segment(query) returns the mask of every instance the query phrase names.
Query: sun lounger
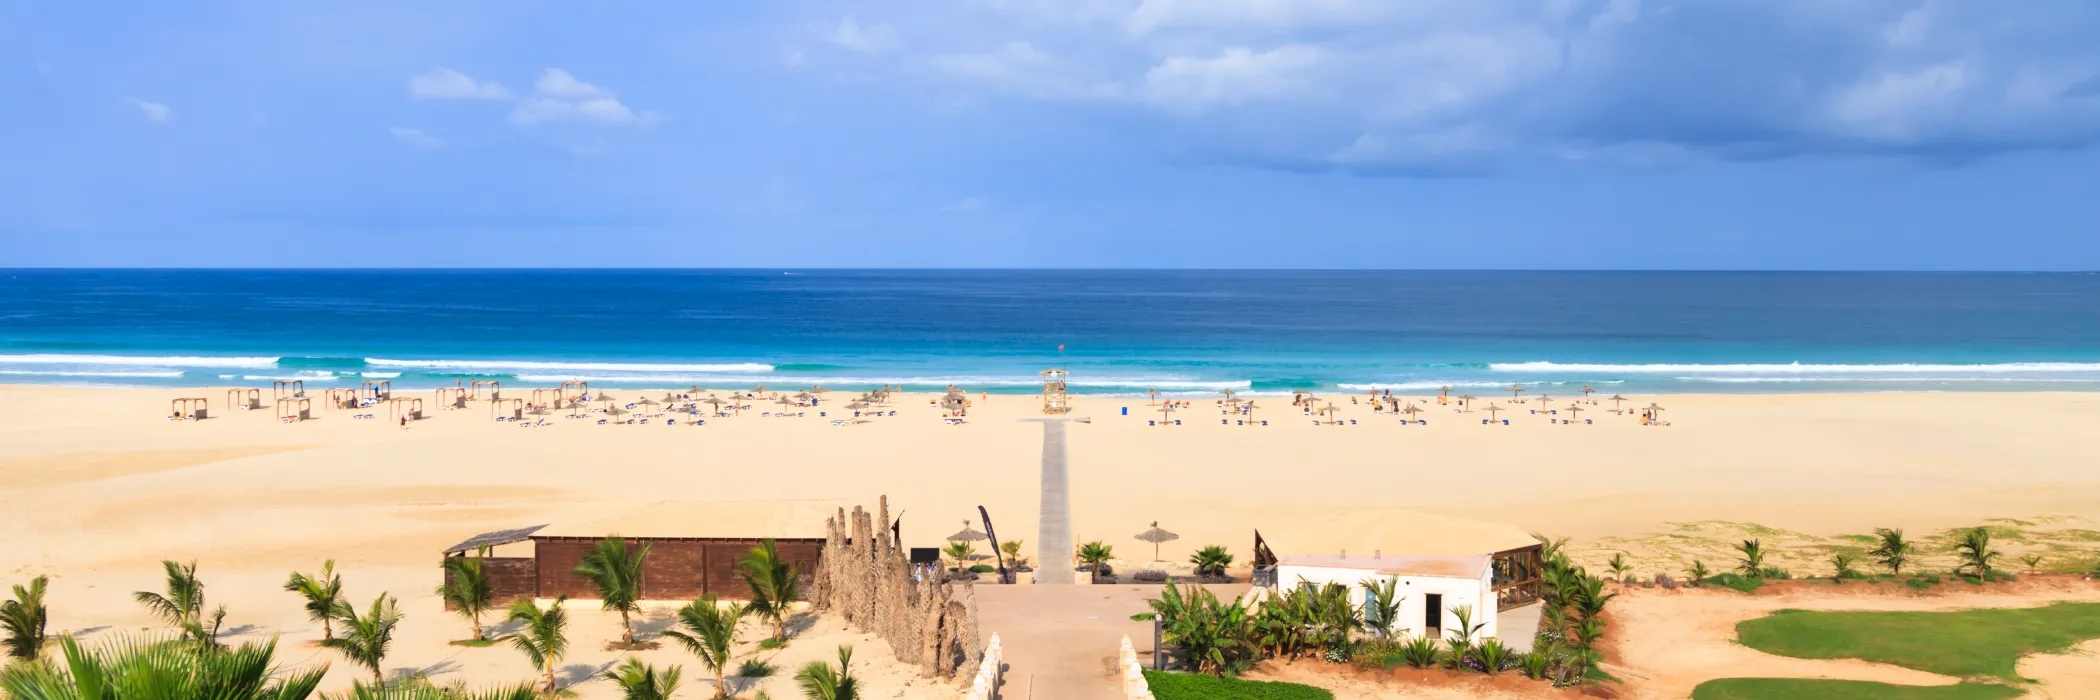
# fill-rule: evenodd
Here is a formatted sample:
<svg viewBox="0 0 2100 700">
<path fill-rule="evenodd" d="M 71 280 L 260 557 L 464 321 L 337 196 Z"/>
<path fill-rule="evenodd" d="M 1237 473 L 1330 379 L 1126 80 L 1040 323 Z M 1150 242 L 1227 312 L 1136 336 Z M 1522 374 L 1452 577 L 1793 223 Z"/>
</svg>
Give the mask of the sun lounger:
<svg viewBox="0 0 2100 700">
<path fill-rule="evenodd" d="M 1350 425 L 1355 425 L 1357 424 L 1357 420 L 1355 419 L 1350 419 L 1349 422 Z"/>
<path fill-rule="evenodd" d="M 609 419 L 598 419 L 596 424 L 600 425 L 604 425 L 609 423 Z"/>
</svg>

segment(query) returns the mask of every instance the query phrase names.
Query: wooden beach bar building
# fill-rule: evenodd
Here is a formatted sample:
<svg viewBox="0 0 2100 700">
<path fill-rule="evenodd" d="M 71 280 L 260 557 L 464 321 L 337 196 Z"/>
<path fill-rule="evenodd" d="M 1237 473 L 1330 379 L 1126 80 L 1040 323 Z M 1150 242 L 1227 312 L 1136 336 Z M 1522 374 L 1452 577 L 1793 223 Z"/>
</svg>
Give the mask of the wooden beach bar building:
<svg viewBox="0 0 2100 700">
<path fill-rule="evenodd" d="M 662 502 L 582 520 L 483 533 L 444 550 L 444 557 L 482 556 L 498 602 L 561 596 L 594 600 L 599 594 L 576 570 L 585 555 L 605 537 L 618 534 L 631 548 L 646 543 L 651 549 L 643 565 L 642 600 L 686 601 L 710 594 L 732 600 L 749 599 L 750 590 L 736 574 L 736 562 L 765 538 L 773 538 L 781 558 L 800 567 L 805 587 L 811 583 L 825 543 L 824 521 L 837 514 L 837 502 L 791 501 L 701 502 Z"/>
</svg>

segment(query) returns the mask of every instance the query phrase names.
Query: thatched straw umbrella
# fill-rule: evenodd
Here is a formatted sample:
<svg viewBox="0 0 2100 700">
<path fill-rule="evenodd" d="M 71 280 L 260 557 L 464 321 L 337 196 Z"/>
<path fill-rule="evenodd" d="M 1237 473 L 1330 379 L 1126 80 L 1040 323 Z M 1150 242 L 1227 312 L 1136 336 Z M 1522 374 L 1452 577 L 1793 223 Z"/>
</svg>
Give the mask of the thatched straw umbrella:
<svg viewBox="0 0 2100 700">
<path fill-rule="evenodd" d="M 813 385 L 809 390 L 810 393 L 821 395 L 829 392 L 830 390 L 820 385 Z"/>
<path fill-rule="evenodd" d="M 1439 398 L 1448 399 L 1449 395 L 1453 388 L 1447 385 L 1439 388 Z"/>
<path fill-rule="evenodd" d="M 1470 401 L 1475 400 L 1477 398 L 1468 394 L 1460 396 L 1461 408 L 1462 412 L 1470 412 Z"/>
<path fill-rule="evenodd" d="M 1650 412 L 1650 417 L 1651 421 L 1659 420 L 1660 413 L 1667 410 L 1655 403 L 1651 403 L 1651 405 L 1642 410 Z"/>
<path fill-rule="evenodd" d="M 1413 415 L 1423 412 L 1422 410 L 1412 404 L 1409 404 L 1401 410 L 1401 413 L 1408 416 L 1411 421 Z"/>
<path fill-rule="evenodd" d="M 1513 397 L 1513 401 L 1519 400 L 1519 396 L 1526 390 L 1520 385 L 1516 384 L 1512 384 L 1509 390 L 1512 391 Z"/>
<path fill-rule="evenodd" d="M 1490 413 L 1490 423 L 1496 422 L 1499 411 L 1506 410 L 1492 403 L 1484 410 Z"/>
<path fill-rule="evenodd" d="M 661 405 L 661 403 L 655 400 L 645 397 L 636 403 L 639 405 L 646 406 L 654 406 Z M 644 409 L 645 413 L 648 409 Z"/>
<path fill-rule="evenodd" d="M 1237 392 L 1233 389 L 1227 388 L 1222 390 L 1221 395 L 1229 402 L 1237 401 Z"/>
<path fill-rule="evenodd" d="M 1330 402 L 1325 408 L 1320 409 L 1317 413 L 1323 413 L 1328 415 L 1328 423 L 1337 425 L 1339 421 L 1333 417 L 1341 410 Z"/>
<path fill-rule="evenodd" d="M 1579 413 L 1585 410 L 1580 405 L 1571 403 L 1566 409 L 1572 416 L 1566 420 L 1571 423 L 1579 417 Z"/>
<path fill-rule="evenodd" d="M 758 394 L 764 394 L 770 390 L 762 383 L 755 386 L 751 393 Z"/>
<path fill-rule="evenodd" d="M 710 395 L 709 397 L 698 402 L 711 405 L 713 412 L 719 414 L 720 406 L 729 403 L 715 396 Z"/>
<path fill-rule="evenodd" d="M 1254 412 L 1257 406 L 1255 401 L 1250 399 L 1244 402 L 1247 425 L 1257 425 L 1255 419 Z"/>
<path fill-rule="evenodd" d="M 947 537 L 948 542 L 971 542 L 988 540 L 988 536 L 982 532 L 975 530 L 974 525 L 970 520 L 964 519 L 964 529 Z"/>
<path fill-rule="evenodd" d="M 1580 389 L 1586 400 L 1595 391 L 1590 385 L 1585 384 L 1585 385 Z"/>
<path fill-rule="evenodd" d="M 1160 421 L 1160 425 L 1171 425 L 1171 413 L 1176 410 L 1175 406 L 1170 403 L 1165 404 L 1161 404 L 1158 410 L 1162 415 Z"/>
<path fill-rule="evenodd" d="M 608 416 L 612 416 L 615 424 L 619 423 L 618 416 L 624 415 L 631 412 L 615 406 L 610 406 L 604 411 Z"/>
<path fill-rule="evenodd" d="M 1167 541 L 1173 541 L 1179 539 L 1179 535 L 1160 528 L 1157 521 L 1153 521 L 1151 528 L 1135 536 L 1137 540 L 1155 544 L 1155 561 L 1162 561 L 1159 557 L 1159 545 Z"/>
<path fill-rule="evenodd" d="M 1619 404 L 1627 399 L 1621 395 L 1616 394 L 1610 398 L 1614 403 L 1614 407 L 1613 411 L 1616 413 L 1622 412 Z"/>
<path fill-rule="evenodd" d="M 1542 393 L 1535 398 L 1539 401 L 1542 406 L 1545 406 L 1550 399 L 1550 396 Z"/>
</svg>

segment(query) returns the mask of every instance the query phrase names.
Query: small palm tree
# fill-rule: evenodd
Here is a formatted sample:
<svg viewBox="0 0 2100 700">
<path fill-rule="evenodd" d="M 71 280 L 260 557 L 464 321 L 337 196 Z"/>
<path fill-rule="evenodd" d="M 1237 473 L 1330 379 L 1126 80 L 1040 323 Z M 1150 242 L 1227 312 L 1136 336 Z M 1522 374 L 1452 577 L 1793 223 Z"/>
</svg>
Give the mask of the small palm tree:
<svg viewBox="0 0 2100 700">
<path fill-rule="evenodd" d="M 686 605 L 676 612 L 677 629 L 668 629 L 663 634 L 678 641 L 701 660 L 706 668 L 714 674 L 718 697 L 726 697 L 730 695 L 726 680 L 726 669 L 732 660 L 737 628 L 748 609 L 744 605 L 733 603 L 723 606 L 715 596 L 709 595 Z"/>
<path fill-rule="evenodd" d="M 511 606 L 507 620 L 523 625 L 519 631 L 503 635 L 497 641 L 507 641 L 527 656 L 532 666 L 544 674 L 546 693 L 553 693 L 556 689 L 555 667 L 565 655 L 567 647 L 565 632 L 566 615 L 562 608 L 567 596 L 558 596 L 544 612 L 531 600 L 519 600 Z"/>
<path fill-rule="evenodd" d="M 284 587 L 286 591 L 298 594 L 305 599 L 305 607 L 311 619 L 324 625 L 324 639 L 333 638 L 332 621 L 338 614 L 339 609 L 345 605 L 341 591 L 341 579 L 334 571 L 333 560 L 326 560 L 318 575 L 311 576 L 296 571 L 291 573 Z"/>
<path fill-rule="evenodd" d="M 317 668 L 273 679 L 275 640 L 201 654 L 193 644 L 120 637 L 96 649 L 85 649 L 69 635 L 56 639 L 63 657 L 63 663 L 15 663 L 0 672 L 0 688 L 8 697 L 45 700 L 100 700 L 142 698 L 240 700 L 303 700 L 313 695 L 327 669 Z"/>
<path fill-rule="evenodd" d="M 1987 528 L 1979 526 L 1964 532 L 1954 548 L 1961 564 L 1956 571 L 1965 571 L 1970 575 L 1980 578 L 1988 577 L 1994 570 L 1994 563 L 2001 555 L 1990 544 L 1991 536 Z"/>
<path fill-rule="evenodd" d="M 1091 566 L 1094 572 L 1098 575 L 1103 565 L 1113 558 L 1113 547 L 1098 540 L 1084 543 L 1078 551 L 1078 557 L 1081 562 Z"/>
<path fill-rule="evenodd" d="M 468 689 L 463 682 L 444 687 L 428 684 L 370 685 L 354 680 L 350 689 L 340 693 L 323 694 L 323 700 L 534 700 L 539 696 L 530 681 L 513 686 L 476 691 Z M 271 700 L 284 700 L 279 697 Z"/>
<path fill-rule="evenodd" d="M 1614 552 L 1612 556 L 1607 562 L 1607 567 L 1611 574 L 1612 579 L 1616 582 L 1622 582 L 1627 572 L 1631 571 L 1631 563 L 1625 559 L 1623 552 Z"/>
<path fill-rule="evenodd" d="M 166 579 L 165 590 L 161 593 L 142 591 L 134 592 L 134 599 L 154 614 L 176 627 L 182 628 L 200 620 L 205 605 L 204 586 L 196 575 L 196 565 L 194 561 L 186 565 L 169 560 L 163 560 Z"/>
<path fill-rule="evenodd" d="M 404 617 L 397 608 L 395 599 L 382 592 L 372 603 L 368 611 L 362 615 L 345 603 L 338 612 L 337 619 L 345 625 L 344 637 L 322 640 L 321 646 L 339 651 L 352 662 L 364 667 L 372 673 L 375 683 L 383 683 L 382 666 L 391 644 L 393 634 Z"/>
<path fill-rule="evenodd" d="M 2036 553 L 2022 555 L 2021 559 L 2027 571 L 2032 573 L 2038 570 L 2038 565 L 2044 559 L 2043 555 Z"/>
<path fill-rule="evenodd" d="M 1194 566 L 1194 573 L 1199 576 L 1221 577 L 1225 575 L 1228 567 L 1233 563 L 1234 557 L 1223 546 L 1209 545 L 1200 549 L 1191 556 L 1190 561 Z"/>
<path fill-rule="evenodd" d="M 590 582 L 600 592 L 603 610 L 620 612 L 623 629 L 622 642 L 630 646 L 635 642 L 629 614 L 639 611 L 644 562 L 652 546 L 645 542 L 637 548 L 629 548 L 624 540 L 616 535 L 609 535 L 598 543 L 591 552 L 585 554 L 575 572 Z"/>
<path fill-rule="evenodd" d="M 839 650 L 839 663 L 836 669 L 824 661 L 812 661 L 793 676 L 806 697 L 812 700 L 859 700 L 857 680 L 852 677 L 850 669 L 852 650 L 851 645 L 840 645 Z"/>
<path fill-rule="evenodd" d="M 774 539 L 766 538 L 739 559 L 737 573 L 751 591 L 752 599 L 748 610 L 773 624 L 775 640 L 786 641 L 785 618 L 790 611 L 793 602 L 801 598 L 799 567 L 779 557 Z"/>
<path fill-rule="evenodd" d="M 645 664 L 638 658 L 630 656 L 621 666 L 601 672 L 601 676 L 622 688 L 624 700 L 668 700 L 679 686 L 682 672 L 681 667 L 674 665 L 661 673 L 652 665 Z"/>
<path fill-rule="evenodd" d="M 1688 585 L 1699 586 L 1703 580 L 1710 576 L 1711 572 L 1705 564 L 1701 561 L 1695 560 L 1692 564 L 1685 572 L 1690 580 Z"/>
<path fill-rule="evenodd" d="M 1755 538 L 1745 540 L 1735 547 L 1741 554 L 1741 561 L 1736 569 L 1744 575 L 1755 578 L 1762 576 L 1764 555 L 1760 540 Z"/>
<path fill-rule="evenodd" d="M 1397 577 L 1380 579 L 1366 579 L 1360 583 L 1366 588 L 1365 623 L 1382 637 L 1391 637 L 1399 616 L 1401 605 L 1405 597 L 1397 592 Z"/>
<path fill-rule="evenodd" d="M 1855 577 L 1859 574 L 1854 568 L 1854 564 L 1857 558 L 1857 554 L 1850 551 L 1837 551 L 1832 554 L 1832 564 L 1834 569 L 1833 580 L 1840 581 Z"/>
<path fill-rule="evenodd" d="M 999 548 L 1001 552 L 1005 554 L 1009 562 L 1013 565 L 1017 566 L 1023 564 L 1024 562 L 1020 555 L 1021 548 L 1023 544 L 1023 540 L 1011 540 L 1000 543 Z"/>
<path fill-rule="evenodd" d="M 1914 544 L 1906 540 L 1901 529 L 1877 528 L 1875 532 L 1878 542 L 1877 547 L 1868 553 L 1873 556 L 1884 566 L 1890 570 L 1891 575 L 1900 576 L 1903 568 L 1914 551 Z"/>
<path fill-rule="evenodd" d="M 493 606 L 494 590 L 493 583 L 486 574 L 483 558 L 479 556 L 467 557 L 449 557 L 445 561 L 446 576 L 444 582 L 435 591 L 442 601 L 454 607 L 457 613 L 468 620 L 473 628 L 472 640 L 477 641 L 486 641 L 486 634 L 480 618 Z"/>
<path fill-rule="evenodd" d="M 942 549 L 942 553 L 955 563 L 955 569 L 962 570 L 967 566 L 967 562 L 975 556 L 975 549 L 969 542 L 961 541 L 952 541 Z"/>
<path fill-rule="evenodd" d="M 40 575 L 32 579 L 27 587 L 18 584 L 13 586 L 14 600 L 0 602 L 0 628 L 6 631 L 5 647 L 9 656 L 25 661 L 36 661 L 44 644 L 48 612 L 44 600 L 48 586 L 48 577 Z"/>
</svg>

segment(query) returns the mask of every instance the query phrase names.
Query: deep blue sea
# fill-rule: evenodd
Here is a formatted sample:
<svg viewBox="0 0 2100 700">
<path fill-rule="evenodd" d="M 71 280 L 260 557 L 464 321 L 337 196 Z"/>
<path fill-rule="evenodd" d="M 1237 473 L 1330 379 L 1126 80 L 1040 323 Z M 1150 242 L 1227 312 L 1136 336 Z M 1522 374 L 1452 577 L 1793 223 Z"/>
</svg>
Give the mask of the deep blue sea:
<svg viewBox="0 0 2100 700">
<path fill-rule="evenodd" d="M 1484 394 L 1517 382 L 1544 393 L 1572 393 L 1585 384 L 1609 393 L 2100 389 L 2100 274 L 1303 271 L 735 270 L 637 271 L 0 270 L 0 382 L 150 386 L 257 385 L 297 377 L 316 389 L 382 378 L 409 389 L 492 378 L 511 386 L 549 386 L 569 378 L 622 387 L 903 386 L 1017 393 L 1035 391 L 1040 369 L 1066 366 L 1077 392 L 1211 394 L 1227 387 L 1247 392 L 1453 389 Z"/>
</svg>

